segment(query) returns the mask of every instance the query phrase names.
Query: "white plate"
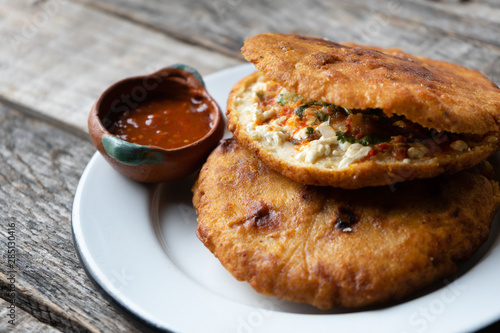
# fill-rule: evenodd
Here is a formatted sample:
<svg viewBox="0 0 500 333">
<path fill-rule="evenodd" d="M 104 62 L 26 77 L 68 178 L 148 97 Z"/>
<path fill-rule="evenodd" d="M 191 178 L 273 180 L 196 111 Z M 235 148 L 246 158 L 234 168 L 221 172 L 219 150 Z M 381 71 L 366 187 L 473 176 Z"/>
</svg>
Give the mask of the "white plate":
<svg viewBox="0 0 500 333">
<path fill-rule="evenodd" d="M 298 305 L 257 294 L 246 283 L 236 281 L 195 236 L 196 216 L 191 204 L 191 188 L 194 178 L 161 185 L 146 185 L 131 181 L 116 172 L 96 152 L 83 173 L 74 198 L 72 222 L 76 247 L 88 274 L 119 306 L 151 326 L 167 331 L 182 332 L 289 332 L 419 332 L 448 332 L 471 331 L 487 325 L 500 318 L 500 239 L 499 235 L 500 222 L 497 216 L 489 241 L 461 270 L 457 278 L 434 287 L 407 301 L 390 306 L 353 311 L 320 311 L 310 306 Z M 246 64 L 205 77 L 205 81 L 210 92 L 224 110 L 228 93 L 237 80 L 252 72 L 254 67 Z"/>
</svg>

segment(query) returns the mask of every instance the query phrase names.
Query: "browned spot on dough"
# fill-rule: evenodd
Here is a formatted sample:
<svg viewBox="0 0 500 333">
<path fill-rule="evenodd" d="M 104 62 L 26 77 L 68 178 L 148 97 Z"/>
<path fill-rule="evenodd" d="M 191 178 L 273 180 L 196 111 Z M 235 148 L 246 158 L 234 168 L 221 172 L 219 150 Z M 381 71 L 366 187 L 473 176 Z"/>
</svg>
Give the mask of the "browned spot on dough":
<svg viewBox="0 0 500 333">
<path fill-rule="evenodd" d="M 312 59 L 311 64 L 318 66 L 321 66 L 338 62 L 342 60 L 340 57 L 334 54 L 323 52 L 319 52 L 312 55 Z"/>
<path fill-rule="evenodd" d="M 460 214 L 460 209 L 458 208 L 456 208 L 451 215 L 453 218 L 457 218 Z"/>
<path fill-rule="evenodd" d="M 260 229 L 264 228 L 268 229 L 277 227 L 279 222 L 279 213 L 269 208 L 267 204 L 260 202 L 254 202 L 250 209 L 251 214 L 242 224 L 247 228 L 251 228 Z"/>
<path fill-rule="evenodd" d="M 220 148 L 224 154 L 225 153 L 235 150 L 237 147 L 236 140 L 232 139 L 227 139 L 221 140 L 220 147 Z"/>
<path fill-rule="evenodd" d="M 298 191 L 298 196 L 300 196 L 300 200 L 305 203 L 300 205 L 301 209 L 305 215 L 315 214 L 316 213 L 324 208 L 325 201 L 325 197 L 322 191 L 323 189 L 315 186 L 307 185 L 303 185 L 300 187 L 300 191 Z M 307 207 L 307 209 L 303 209 Z"/>
<path fill-rule="evenodd" d="M 338 212 L 337 213 L 337 221 L 335 225 L 335 227 L 343 230 L 347 228 L 352 228 L 353 225 L 358 221 L 358 217 L 357 216 L 352 210 L 345 208 L 340 208 Z"/>
<path fill-rule="evenodd" d="M 306 201 L 313 201 L 316 196 L 316 193 L 312 191 L 311 190 L 312 187 L 308 185 L 302 185 L 301 190 L 301 198 Z"/>
</svg>

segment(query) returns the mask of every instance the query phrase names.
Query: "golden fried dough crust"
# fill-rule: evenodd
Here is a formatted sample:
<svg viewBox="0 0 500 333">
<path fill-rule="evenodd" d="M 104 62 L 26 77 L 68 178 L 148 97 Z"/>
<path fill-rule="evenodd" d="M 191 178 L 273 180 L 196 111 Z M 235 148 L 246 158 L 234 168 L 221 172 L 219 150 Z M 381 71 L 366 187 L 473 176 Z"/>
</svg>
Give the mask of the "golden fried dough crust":
<svg viewBox="0 0 500 333">
<path fill-rule="evenodd" d="M 470 257 L 488 237 L 491 221 L 500 203 L 500 193 L 497 182 L 490 180 L 492 166 L 484 163 L 474 169 L 433 179 L 401 183 L 392 188 L 386 187 L 349 190 L 327 187 L 316 187 L 299 184 L 270 169 L 233 139 L 224 142 L 213 152 L 204 166 L 194 187 L 193 203 L 198 215 L 197 236 L 235 278 L 247 282 L 258 292 L 296 302 L 311 304 L 323 310 L 336 306 L 357 307 L 399 300 L 439 280 L 454 274 L 458 263 Z"/>
<path fill-rule="evenodd" d="M 354 163 L 345 168 L 340 169 L 323 165 L 321 162 L 311 163 L 300 161 L 295 158 L 297 152 L 288 146 L 272 146 L 263 139 L 257 140 L 247 129 L 248 124 L 243 116 L 245 109 L 249 103 L 243 103 L 248 97 L 253 86 L 263 74 L 257 71 L 243 79 L 234 86 L 228 98 L 227 107 L 228 127 L 241 144 L 254 153 L 271 168 L 298 182 L 312 185 L 340 187 L 346 189 L 356 189 L 369 186 L 377 186 L 386 185 L 413 179 L 434 177 L 444 172 L 453 173 L 473 166 L 487 158 L 497 150 L 499 145 L 498 132 L 494 132 L 489 136 L 484 137 L 481 143 L 463 152 L 453 151 L 440 151 L 431 138 L 424 143 L 436 151 L 435 155 L 417 160 L 413 160 L 407 163 L 393 159 L 385 160 L 376 160 L 370 159 Z"/>
<path fill-rule="evenodd" d="M 396 114 L 429 128 L 459 133 L 483 134 L 490 131 L 498 131 L 500 119 L 500 91 L 497 86 L 479 72 L 454 64 L 410 55 L 398 49 L 386 49 L 349 44 L 337 44 L 323 39 L 290 34 L 266 33 L 247 38 L 241 51 L 245 58 L 252 63 L 269 78 L 279 83 L 291 91 L 315 100 L 320 100 L 345 107 L 358 109 L 379 108 L 389 115 Z"/>
</svg>

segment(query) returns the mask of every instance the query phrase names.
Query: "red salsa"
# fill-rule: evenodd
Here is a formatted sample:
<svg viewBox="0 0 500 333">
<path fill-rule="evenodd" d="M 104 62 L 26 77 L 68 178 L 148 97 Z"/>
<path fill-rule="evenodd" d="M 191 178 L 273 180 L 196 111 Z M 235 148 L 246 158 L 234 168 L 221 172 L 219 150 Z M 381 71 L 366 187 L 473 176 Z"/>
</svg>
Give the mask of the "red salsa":
<svg viewBox="0 0 500 333">
<path fill-rule="evenodd" d="M 188 101 L 163 98 L 155 98 L 144 102 L 140 104 L 134 109 L 125 112 L 121 118 L 116 122 L 110 130 L 112 134 L 125 141 L 142 145 L 155 146 L 167 149 L 179 148 L 190 144 L 202 138 L 209 132 L 212 127 L 213 117 L 208 105 L 204 103 L 201 99 L 193 98 Z"/>
</svg>

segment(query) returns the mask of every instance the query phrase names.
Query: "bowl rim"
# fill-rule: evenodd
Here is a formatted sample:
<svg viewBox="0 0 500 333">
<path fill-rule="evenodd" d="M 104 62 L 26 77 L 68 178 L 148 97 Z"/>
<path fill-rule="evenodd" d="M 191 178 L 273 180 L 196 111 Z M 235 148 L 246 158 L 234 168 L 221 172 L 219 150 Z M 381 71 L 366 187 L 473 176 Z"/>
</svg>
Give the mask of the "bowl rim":
<svg viewBox="0 0 500 333">
<path fill-rule="evenodd" d="M 220 107 L 213 97 L 208 92 L 203 82 L 198 79 L 194 74 L 181 68 L 170 67 L 166 67 L 149 74 L 132 76 L 121 79 L 108 86 L 99 96 L 92 107 L 91 112 L 91 116 L 96 118 L 96 119 L 101 131 L 106 135 L 112 136 L 119 140 L 123 141 L 132 146 L 143 149 L 146 148 L 167 152 L 175 152 L 187 149 L 196 146 L 205 141 L 215 134 L 223 121 L 222 111 Z M 204 136 L 193 142 L 183 146 L 169 149 L 154 145 L 142 145 L 124 140 L 109 132 L 102 122 L 102 120 L 99 114 L 99 110 L 104 99 L 108 94 L 114 93 L 119 86 L 125 83 L 139 80 L 143 80 L 152 77 L 159 76 L 166 71 L 172 71 L 181 72 L 188 77 L 192 76 L 204 91 L 204 97 L 215 107 L 211 109 L 211 113 L 214 117 L 211 122 L 211 128 Z M 154 91 L 156 87 L 150 90 Z"/>
</svg>

